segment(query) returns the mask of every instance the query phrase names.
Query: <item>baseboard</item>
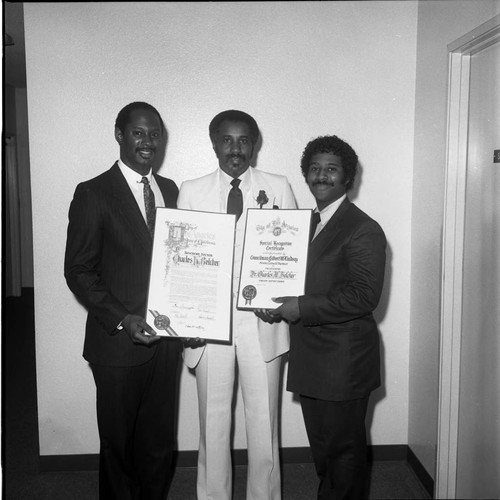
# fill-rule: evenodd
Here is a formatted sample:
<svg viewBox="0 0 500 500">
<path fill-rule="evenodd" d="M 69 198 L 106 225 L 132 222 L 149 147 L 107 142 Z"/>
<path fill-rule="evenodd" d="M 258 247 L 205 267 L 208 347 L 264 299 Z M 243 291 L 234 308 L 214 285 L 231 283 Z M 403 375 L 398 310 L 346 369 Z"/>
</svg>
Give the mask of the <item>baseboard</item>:
<svg viewBox="0 0 500 500">
<path fill-rule="evenodd" d="M 406 460 L 419 480 L 432 499 L 434 494 L 434 481 L 415 454 L 409 446 L 407 446 L 407 456 Z"/>
<path fill-rule="evenodd" d="M 40 472 L 81 471 L 89 471 L 98 470 L 99 466 L 99 454 L 80 454 L 78 455 L 41 455 L 39 458 L 39 468 Z"/>
<path fill-rule="evenodd" d="M 40 456 L 39 463 L 41 472 L 63 471 L 81 471 L 98 470 L 99 458 L 97 454 L 87 454 L 83 455 L 50 455 Z M 404 460 L 408 461 L 420 479 L 419 470 L 423 471 L 427 476 L 426 480 L 432 480 L 411 450 L 405 445 L 375 445 L 369 446 L 368 453 L 369 461 Z M 280 449 L 280 455 L 282 463 L 312 463 L 312 457 L 309 447 L 289 447 Z M 196 467 L 197 463 L 197 450 L 178 451 L 176 462 L 176 467 Z M 246 465 L 248 461 L 246 449 L 238 449 L 232 451 L 233 465 Z M 410 452 L 412 462 L 410 463 Z"/>
<path fill-rule="evenodd" d="M 295 447 L 291 448 L 280 448 L 280 457 L 281 463 L 286 463 L 290 464 L 295 463 L 312 463 L 313 461 L 309 447 Z M 180 451 L 178 453 L 176 465 L 178 467 L 196 467 L 198 452 L 196 451 Z M 232 451 L 232 463 L 236 466 L 247 465 L 248 463 L 247 449 L 237 449 Z"/>
<path fill-rule="evenodd" d="M 372 445 L 368 447 L 368 462 L 381 461 L 389 461 L 393 460 L 398 461 L 402 461 L 406 460 L 407 456 L 407 445 Z"/>
</svg>

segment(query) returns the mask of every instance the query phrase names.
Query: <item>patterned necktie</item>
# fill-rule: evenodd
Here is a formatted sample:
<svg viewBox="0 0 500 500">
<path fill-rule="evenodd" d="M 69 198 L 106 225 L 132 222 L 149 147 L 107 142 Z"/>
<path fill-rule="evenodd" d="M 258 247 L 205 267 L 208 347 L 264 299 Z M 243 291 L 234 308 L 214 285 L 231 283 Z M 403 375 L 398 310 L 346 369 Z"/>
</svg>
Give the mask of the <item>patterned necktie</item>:
<svg viewBox="0 0 500 500">
<path fill-rule="evenodd" d="M 243 209 L 243 202 L 242 191 L 239 189 L 240 179 L 233 179 L 231 182 L 232 188 L 229 192 L 228 196 L 227 205 L 227 213 L 236 215 L 236 220 L 238 220 L 242 213 Z"/>
<path fill-rule="evenodd" d="M 147 177 L 142 177 L 141 182 L 144 186 L 143 187 L 143 191 L 147 223 L 152 239 L 154 234 L 155 218 L 155 198 L 149 182 Z"/>
<path fill-rule="evenodd" d="M 313 239 L 317 226 L 320 222 L 321 220 L 319 212 L 314 211 L 311 218 L 311 222 L 309 239 L 310 243 Z"/>
</svg>

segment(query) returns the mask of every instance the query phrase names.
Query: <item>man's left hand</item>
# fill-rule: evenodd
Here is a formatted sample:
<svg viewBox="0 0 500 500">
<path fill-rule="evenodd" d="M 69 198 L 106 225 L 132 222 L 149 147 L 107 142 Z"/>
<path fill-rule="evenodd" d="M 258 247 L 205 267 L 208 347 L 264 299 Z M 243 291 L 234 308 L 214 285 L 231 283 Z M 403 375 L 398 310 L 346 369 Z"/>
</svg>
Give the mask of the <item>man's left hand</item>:
<svg viewBox="0 0 500 500">
<path fill-rule="evenodd" d="M 206 341 L 205 339 L 197 338 L 183 338 L 182 341 L 184 347 L 186 348 L 190 348 L 195 349 L 206 345 Z"/>
</svg>

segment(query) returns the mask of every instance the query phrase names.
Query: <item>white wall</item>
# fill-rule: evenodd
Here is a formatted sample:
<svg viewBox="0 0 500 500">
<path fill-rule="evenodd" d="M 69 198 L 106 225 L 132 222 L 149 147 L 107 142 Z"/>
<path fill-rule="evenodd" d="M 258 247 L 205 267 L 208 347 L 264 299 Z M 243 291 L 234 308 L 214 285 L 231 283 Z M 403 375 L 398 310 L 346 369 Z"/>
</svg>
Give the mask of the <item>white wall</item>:
<svg viewBox="0 0 500 500">
<path fill-rule="evenodd" d="M 414 170 L 413 183 L 411 295 L 409 422 L 408 443 L 430 475 L 435 478 L 438 408 L 440 301 L 441 269 L 441 248 L 446 152 L 446 132 L 448 77 L 448 54 L 447 45 L 493 17 L 500 12 L 500 1 L 419 1 L 418 18 Z"/>
<path fill-rule="evenodd" d="M 116 114 L 123 105 L 135 100 L 145 100 L 156 106 L 163 116 L 170 134 L 165 161 L 160 173 L 178 181 L 199 176 L 218 167 L 208 139 L 208 122 L 217 112 L 231 107 L 246 110 L 258 120 L 264 140 L 258 159 L 258 168 L 288 175 L 300 206 L 312 207 L 312 200 L 299 170 L 300 155 L 307 141 L 320 134 L 338 134 L 356 149 L 362 165 L 361 186 L 355 202 L 381 223 L 388 237 L 389 253 L 387 279 L 383 301 L 378 311 L 383 345 L 385 385 L 374 395 L 375 407 L 371 432 L 373 444 L 399 444 L 407 442 L 410 293 L 410 251 L 417 4 L 413 2 L 372 2 L 98 3 L 25 3 L 25 15 L 31 168 L 33 192 L 38 403 L 41 455 L 93 453 L 98 452 L 93 382 L 89 368 L 81 357 L 85 315 L 63 280 L 63 261 L 68 209 L 76 184 L 109 168 L 119 154 L 112 132 Z M 194 377 L 184 370 L 181 385 L 179 449 L 197 450 L 197 409 Z M 307 445 L 300 409 L 289 393 L 283 392 L 282 445 L 286 447 Z M 238 401 L 235 448 L 245 447 L 241 405 Z"/>
</svg>

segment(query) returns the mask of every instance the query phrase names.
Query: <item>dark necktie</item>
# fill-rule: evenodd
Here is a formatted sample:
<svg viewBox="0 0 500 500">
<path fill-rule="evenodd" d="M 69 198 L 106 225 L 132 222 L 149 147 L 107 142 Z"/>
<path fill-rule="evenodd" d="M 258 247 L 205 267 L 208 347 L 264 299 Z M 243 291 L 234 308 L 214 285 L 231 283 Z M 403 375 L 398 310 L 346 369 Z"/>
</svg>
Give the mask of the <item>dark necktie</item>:
<svg viewBox="0 0 500 500">
<path fill-rule="evenodd" d="M 236 220 L 238 220 L 242 213 L 243 209 L 243 201 L 242 192 L 238 187 L 241 181 L 240 179 L 233 179 L 231 182 L 232 188 L 229 192 L 228 196 L 227 205 L 227 213 L 236 215 Z"/>
<path fill-rule="evenodd" d="M 155 198 L 149 182 L 147 177 L 142 177 L 143 189 L 144 200 L 145 204 L 146 218 L 147 224 L 152 238 L 154 234 L 155 218 Z"/>
<path fill-rule="evenodd" d="M 309 240 L 311 242 L 314 236 L 317 226 L 320 222 L 321 220 L 319 212 L 314 211 L 311 218 L 311 222 Z"/>
</svg>

